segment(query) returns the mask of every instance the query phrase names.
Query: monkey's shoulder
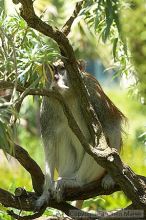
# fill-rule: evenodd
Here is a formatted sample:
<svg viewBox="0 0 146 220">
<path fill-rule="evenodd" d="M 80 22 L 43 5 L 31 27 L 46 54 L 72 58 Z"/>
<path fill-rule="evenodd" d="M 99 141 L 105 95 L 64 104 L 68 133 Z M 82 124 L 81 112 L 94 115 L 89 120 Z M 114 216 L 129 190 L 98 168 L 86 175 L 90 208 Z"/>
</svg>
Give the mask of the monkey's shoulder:
<svg viewBox="0 0 146 220">
<path fill-rule="evenodd" d="M 61 126 L 61 124 L 66 122 L 66 119 L 64 115 L 62 107 L 57 100 L 53 99 L 54 98 L 49 98 L 45 97 L 42 102 L 40 112 L 40 116 L 41 128 L 50 127 L 50 129 L 52 129 L 56 127 Z"/>
</svg>

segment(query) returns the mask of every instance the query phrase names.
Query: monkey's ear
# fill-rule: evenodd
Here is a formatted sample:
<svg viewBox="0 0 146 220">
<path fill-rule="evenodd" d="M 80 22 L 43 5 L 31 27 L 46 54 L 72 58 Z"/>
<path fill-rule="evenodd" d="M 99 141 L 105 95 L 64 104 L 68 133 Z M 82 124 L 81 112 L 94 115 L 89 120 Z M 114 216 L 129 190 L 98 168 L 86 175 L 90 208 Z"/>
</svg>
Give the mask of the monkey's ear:
<svg viewBox="0 0 146 220">
<path fill-rule="evenodd" d="M 78 66 L 81 72 L 85 72 L 86 67 L 86 63 L 85 60 L 81 59 L 79 59 L 78 62 Z"/>
</svg>

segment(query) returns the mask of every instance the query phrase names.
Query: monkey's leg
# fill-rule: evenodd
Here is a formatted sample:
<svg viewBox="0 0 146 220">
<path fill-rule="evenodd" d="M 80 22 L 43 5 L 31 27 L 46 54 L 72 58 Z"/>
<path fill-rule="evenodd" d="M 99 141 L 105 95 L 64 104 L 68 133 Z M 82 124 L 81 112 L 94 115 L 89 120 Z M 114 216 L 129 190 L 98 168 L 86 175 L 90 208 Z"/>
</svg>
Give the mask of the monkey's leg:
<svg viewBox="0 0 146 220">
<path fill-rule="evenodd" d="M 90 154 L 85 153 L 84 157 L 80 166 L 80 167 L 76 173 L 76 177 L 77 181 L 81 183 L 81 185 L 83 185 L 91 182 L 95 180 L 101 179 L 104 175 L 105 173 L 105 169 L 99 165 L 97 163 L 94 159 L 94 158 L 89 155 Z"/>
<path fill-rule="evenodd" d="M 102 179 L 102 181 L 101 183 L 103 188 L 106 189 L 114 187 L 115 183 L 113 179 L 109 173 L 106 174 L 106 170 L 102 167 L 96 163 L 96 161 L 90 156 L 86 152 L 80 167 L 76 174 L 76 178 L 81 184 L 82 185 L 86 184 L 99 179 Z"/>
<path fill-rule="evenodd" d="M 54 182 L 53 177 L 54 179 L 55 160 L 55 148 L 54 144 L 50 141 L 47 142 L 49 143 L 44 143 L 45 157 L 45 180 L 43 188 L 43 192 L 41 196 L 38 199 L 36 203 L 36 208 L 38 209 L 43 206 L 44 203 L 48 202 L 50 198 L 53 193 L 54 189 Z"/>
<path fill-rule="evenodd" d="M 55 191 L 54 198 L 59 202 L 63 200 L 63 197 L 64 189 L 69 187 L 73 188 L 74 187 L 80 187 L 95 180 L 102 178 L 102 177 L 105 173 L 105 169 L 98 165 L 94 159 L 89 155 L 86 153 L 85 153 L 79 168 L 78 170 L 74 170 L 74 172 L 70 173 L 67 167 L 69 166 L 66 166 L 65 168 L 65 172 L 64 170 L 60 173 L 59 174 L 60 176 L 57 181 L 55 187 Z"/>
<path fill-rule="evenodd" d="M 60 171 L 59 176 L 57 183 L 56 181 L 55 187 L 54 198 L 59 202 L 63 200 L 63 196 L 64 190 L 66 187 L 72 187 L 70 188 L 76 187 L 80 187 L 87 183 L 89 183 L 95 180 L 102 178 L 105 172 L 105 169 L 98 165 L 94 159 L 89 155 L 86 153 L 85 153 L 79 168 L 78 170 L 74 170 L 74 172 L 70 172 L 70 166 L 67 166 L 63 168 L 65 169 Z"/>
<path fill-rule="evenodd" d="M 54 194 L 54 199 L 55 199 L 59 202 L 63 201 L 64 195 L 63 196 L 64 192 L 64 189 L 67 187 L 72 187 L 70 188 L 76 187 L 80 187 L 80 183 L 78 182 L 77 181 L 75 177 L 73 178 L 67 178 L 59 177 L 56 183 Z M 74 201 L 73 204 L 76 207 L 80 209 L 81 209 L 84 201 L 82 200 L 76 200 L 78 201 Z"/>
</svg>

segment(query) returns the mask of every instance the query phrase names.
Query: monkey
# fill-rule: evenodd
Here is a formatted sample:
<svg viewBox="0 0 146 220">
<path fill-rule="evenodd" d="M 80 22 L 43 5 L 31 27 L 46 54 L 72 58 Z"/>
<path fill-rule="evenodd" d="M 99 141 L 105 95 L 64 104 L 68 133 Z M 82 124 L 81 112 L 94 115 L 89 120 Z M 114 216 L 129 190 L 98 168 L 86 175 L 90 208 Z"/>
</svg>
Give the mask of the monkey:
<svg viewBox="0 0 146 220">
<path fill-rule="evenodd" d="M 40 114 L 40 120 L 41 134 L 43 142 L 45 155 L 45 181 L 42 194 L 37 201 L 37 207 L 40 207 L 52 197 L 59 202 L 63 200 L 63 192 L 66 187 L 79 187 L 96 180 L 102 179 L 102 184 L 104 188 L 108 188 L 109 186 L 114 184 L 112 177 L 108 174 L 104 168 L 97 164 L 93 157 L 86 153 L 80 142 L 69 126 L 61 105 L 57 100 L 52 97 L 45 97 L 44 95 L 42 102 Z M 79 61 L 78 67 L 89 95 L 90 101 L 101 124 L 107 143 L 111 148 L 115 148 L 120 151 L 122 143 L 122 123 L 125 118 L 123 114 L 113 103 L 103 91 L 98 81 L 90 74 L 85 72 L 83 63 Z M 77 96 L 72 88 L 63 62 L 59 60 L 49 67 L 50 71 L 46 85 L 47 90 L 51 90 L 55 87 L 62 96 L 72 113 L 79 127 L 85 136 L 88 143 L 92 144 L 91 137 L 85 120 L 82 115 L 81 106 Z M 59 176 L 56 182 L 54 180 L 54 171 L 56 168 Z"/>
</svg>

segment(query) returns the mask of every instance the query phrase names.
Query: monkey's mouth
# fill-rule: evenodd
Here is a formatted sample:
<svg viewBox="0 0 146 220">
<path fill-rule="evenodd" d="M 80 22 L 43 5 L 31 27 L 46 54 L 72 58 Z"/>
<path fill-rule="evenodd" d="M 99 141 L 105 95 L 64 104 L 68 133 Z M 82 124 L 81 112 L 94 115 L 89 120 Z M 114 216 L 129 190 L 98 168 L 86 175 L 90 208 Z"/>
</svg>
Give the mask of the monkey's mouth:
<svg viewBox="0 0 146 220">
<path fill-rule="evenodd" d="M 66 85 L 65 84 L 64 82 L 60 77 L 57 82 L 57 84 L 59 88 L 65 90 L 63 89 L 68 89 L 70 88 Z"/>
<path fill-rule="evenodd" d="M 59 76 L 57 72 L 57 75 L 55 72 L 54 76 L 54 80 L 57 81 L 59 80 Z"/>
</svg>

